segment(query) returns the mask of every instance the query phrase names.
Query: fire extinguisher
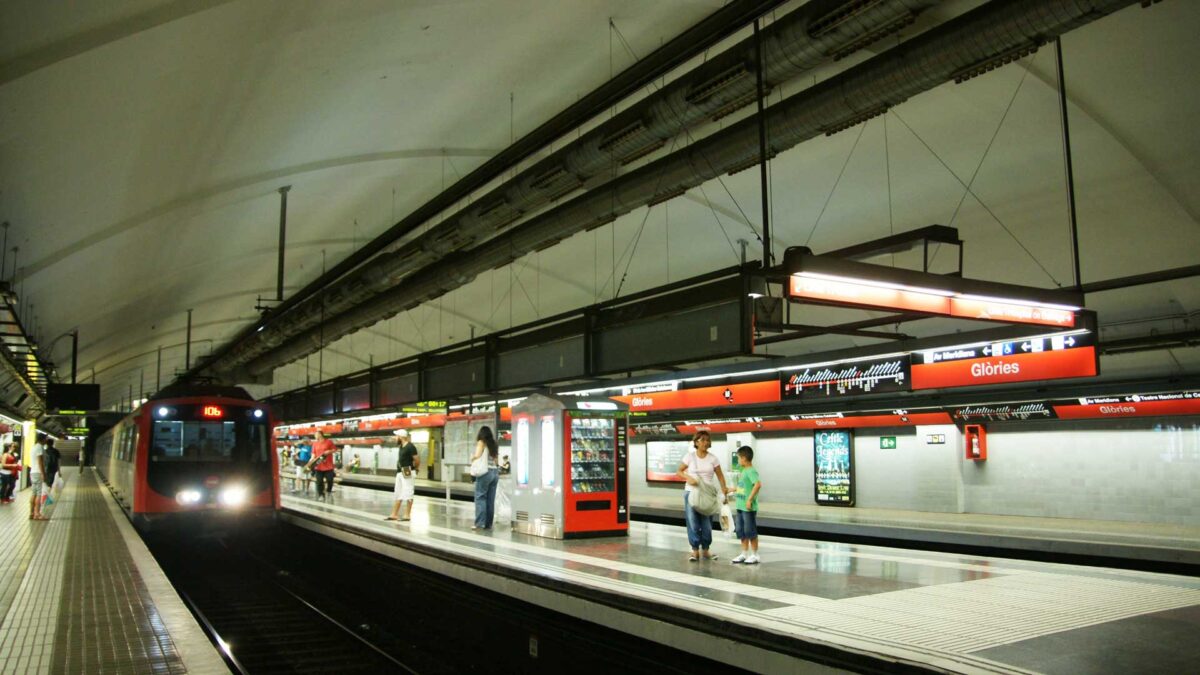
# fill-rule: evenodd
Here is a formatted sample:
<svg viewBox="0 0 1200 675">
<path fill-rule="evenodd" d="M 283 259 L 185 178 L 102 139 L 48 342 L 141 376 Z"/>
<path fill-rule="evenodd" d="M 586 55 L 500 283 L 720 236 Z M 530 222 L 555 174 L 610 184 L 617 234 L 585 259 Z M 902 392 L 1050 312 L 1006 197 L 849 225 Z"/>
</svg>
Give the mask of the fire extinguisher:
<svg viewBox="0 0 1200 675">
<path fill-rule="evenodd" d="M 970 450 L 973 457 L 980 457 L 980 452 L 979 439 L 978 435 L 973 434 L 970 438 L 971 446 Z"/>
</svg>

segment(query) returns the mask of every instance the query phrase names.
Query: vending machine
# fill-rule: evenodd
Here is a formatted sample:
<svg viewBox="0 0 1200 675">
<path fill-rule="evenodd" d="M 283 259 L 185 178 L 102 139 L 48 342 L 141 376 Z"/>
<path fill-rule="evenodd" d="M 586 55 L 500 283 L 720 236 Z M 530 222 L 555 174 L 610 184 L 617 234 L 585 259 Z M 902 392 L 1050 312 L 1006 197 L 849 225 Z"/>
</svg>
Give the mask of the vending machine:
<svg viewBox="0 0 1200 675">
<path fill-rule="evenodd" d="M 563 538 L 628 534 L 628 406 L 609 399 L 533 394 L 514 407 L 512 417 L 512 470 L 514 481 L 512 528 L 517 531 L 550 538 Z"/>
</svg>

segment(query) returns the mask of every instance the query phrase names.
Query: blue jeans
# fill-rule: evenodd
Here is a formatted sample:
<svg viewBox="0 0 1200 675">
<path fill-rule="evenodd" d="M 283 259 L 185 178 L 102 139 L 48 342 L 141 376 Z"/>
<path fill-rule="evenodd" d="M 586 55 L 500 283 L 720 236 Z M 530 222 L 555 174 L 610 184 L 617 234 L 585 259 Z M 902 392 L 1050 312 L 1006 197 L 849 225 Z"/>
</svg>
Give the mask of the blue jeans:
<svg viewBox="0 0 1200 675">
<path fill-rule="evenodd" d="M 684 506 L 688 540 L 690 545 L 693 550 L 701 549 L 707 552 L 712 542 L 712 526 L 711 517 L 700 514 L 690 507 L 689 501 L 690 491 L 684 491 Z"/>
<path fill-rule="evenodd" d="M 756 522 L 757 511 L 748 511 L 739 509 L 736 513 L 735 518 L 735 527 L 738 538 L 743 541 L 755 539 L 758 537 Z"/>
<path fill-rule="evenodd" d="M 492 528 L 495 510 L 495 503 L 499 472 L 498 468 L 492 468 L 482 476 L 477 477 L 474 488 L 475 514 L 474 526 L 478 528 Z"/>
</svg>

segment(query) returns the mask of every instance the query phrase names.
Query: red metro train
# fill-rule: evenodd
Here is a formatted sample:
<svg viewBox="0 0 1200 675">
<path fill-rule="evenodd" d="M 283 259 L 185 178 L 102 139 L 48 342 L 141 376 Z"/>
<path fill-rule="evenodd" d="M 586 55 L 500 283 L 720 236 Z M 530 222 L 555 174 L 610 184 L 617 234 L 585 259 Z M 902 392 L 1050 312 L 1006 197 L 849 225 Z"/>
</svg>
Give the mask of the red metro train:
<svg viewBox="0 0 1200 675">
<path fill-rule="evenodd" d="M 269 407 L 258 403 L 241 388 L 211 385 L 186 385 L 164 389 L 102 435 L 96 443 L 95 466 L 135 525 L 146 530 L 164 523 L 193 525 L 205 529 L 273 520 L 279 507 L 279 470 Z"/>
</svg>

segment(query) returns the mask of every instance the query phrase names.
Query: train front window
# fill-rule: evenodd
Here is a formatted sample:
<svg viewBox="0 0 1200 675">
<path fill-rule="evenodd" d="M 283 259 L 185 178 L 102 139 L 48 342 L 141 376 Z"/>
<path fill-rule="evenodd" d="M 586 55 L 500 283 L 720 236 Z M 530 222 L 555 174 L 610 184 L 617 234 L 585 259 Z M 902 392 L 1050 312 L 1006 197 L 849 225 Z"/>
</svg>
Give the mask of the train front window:
<svg viewBox="0 0 1200 675">
<path fill-rule="evenodd" d="M 269 456 L 265 425 L 242 421 L 158 420 L 153 422 L 153 432 L 150 459 L 156 462 L 263 462 Z"/>
</svg>

